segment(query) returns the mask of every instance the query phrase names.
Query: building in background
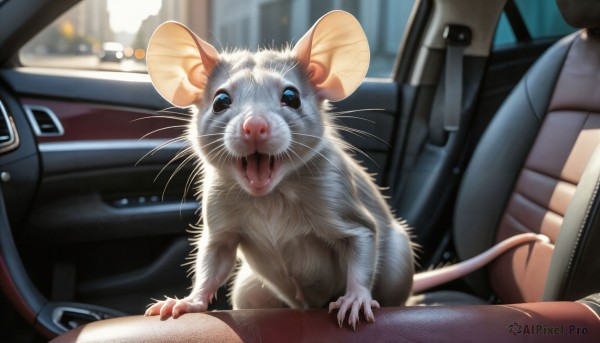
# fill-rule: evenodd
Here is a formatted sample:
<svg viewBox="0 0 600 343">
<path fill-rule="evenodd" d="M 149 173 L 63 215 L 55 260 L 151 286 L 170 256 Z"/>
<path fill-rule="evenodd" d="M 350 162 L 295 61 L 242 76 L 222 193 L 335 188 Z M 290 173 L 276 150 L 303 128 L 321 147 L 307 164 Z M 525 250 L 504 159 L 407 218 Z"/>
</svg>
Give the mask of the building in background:
<svg viewBox="0 0 600 343">
<path fill-rule="evenodd" d="M 210 25 L 210 7 L 211 0 L 162 0 L 162 6 L 158 14 L 150 16 L 142 22 L 139 30 L 133 42 L 129 43 L 135 48 L 145 48 L 154 30 L 162 23 L 166 21 L 173 20 L 181 22 L 188 26 L 194 32 L 201 37 L 207 37 Z"/>
<path fill-rule="evenodd" d="M 334 9 L 343 9 L 353 14 L 361 23 L 367 35 L 372 50 L 383 53 L 396 54 L 399 41 L 413 6 L 413 1 L 381 0 L 362 1 L 358 0 L 250 0 L 242 2 L 234 0 L 213 1 L 211 29 L 222 40 L 236 46 L 240 46 L 252 49 L 258 47 L 275 45 L 277 47 L 288 42 L 295 42 L 324 14 Z"/>
<path fill-rule="evenodd" d="M 324 14 L 334 9 L 343 9 L 355 15 L 361 23 L 369 40 L 372 56 L 370 76 L 388 76 L 413 5 L 413 1 L 381 0 L 249 0 L 244 1 L 234 0 L 163 0 L 159 13 L 149 17 L 143 21 L 137 34 L 131 41 L 119 41 L 125 45 L 129 45 L 136 49 L 144 49 L 156 27 L 167 20 L 176 20 L 185 24 L 200 37 L 206 40 L 220 49 L 247 48 L 251 50 L 267 47 L 279 48 L 289 43 L 294 43 Z"/>
<path fill-rule="evenodd" d="M 109 15 L 107 9 L 107 0 L 96 0 L 92 1 L 83 1 L 81 6 L 76 6 L 73 10 L 68 12 L 64 18 L 64 19 L 73 23 L 76 32 L 81 36 L 93 36 L 98 42 L 105 42 L 114 40 L 114 35 L 109 26 Z"/>
<path fill-rule="evenodd" d="M 341 9 L 352 13 L 360 22 L 368 38 L 372 56 L 369 76 L 389 76 L 407 22 L 410 16 L 414 0 L 371 0 L 367 1 L 355 0 L 249 0 L 241 2 L 234 0 L 218 0 L 210 3 L 212 16 L 210 26 L 212 35 L 207 39 L 217 46 L 247 48 L 253 50 L 264 47 L 273 47 L 278 48 L 289 43 L 294 43 L 324 14 L 334 9 Z"/>
</svg>

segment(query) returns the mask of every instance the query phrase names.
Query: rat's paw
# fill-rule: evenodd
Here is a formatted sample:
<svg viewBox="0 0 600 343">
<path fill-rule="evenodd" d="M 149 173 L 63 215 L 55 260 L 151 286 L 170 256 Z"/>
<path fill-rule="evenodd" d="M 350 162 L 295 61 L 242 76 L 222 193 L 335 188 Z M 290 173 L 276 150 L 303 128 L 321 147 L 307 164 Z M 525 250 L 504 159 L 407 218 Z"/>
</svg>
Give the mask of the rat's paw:
<svg viewBox="0 0 600 343">
<path fill-rule="evenodd" d="M 338 298 L 338 300 L 330 303 L 329 308 L 330 314 L 334 309 L 338 309 L 337 320 L 338 318 L 338 325 L 341 327 L 349 309 L 350 311 L 348 318 L 348 324 L 352 326 L 354 330 L 359 321 L 359 312 L 362 307 L 364 315 L 368 322 L 374 322 L 375 320 L 372 308 L 378 308 L 380 307 L 379 303 L 371 298 L 370 292 L 366 291 L 353 292 L 349 291 L 343 296 Z"/>
<path fill-rule="evenodd" d="M 175 319 L 186 313 L 205 312 L 208 306 L 203 301 L 194 301 L 187 298 L 179 300 L 180 299 L 167 298 L 163 301 L 158 301 L 150 306 L 145 313 L 145 316 L 151 316 L 160 315 L 161 320 L 167 319 L 170 315 Z"/>
</svg>

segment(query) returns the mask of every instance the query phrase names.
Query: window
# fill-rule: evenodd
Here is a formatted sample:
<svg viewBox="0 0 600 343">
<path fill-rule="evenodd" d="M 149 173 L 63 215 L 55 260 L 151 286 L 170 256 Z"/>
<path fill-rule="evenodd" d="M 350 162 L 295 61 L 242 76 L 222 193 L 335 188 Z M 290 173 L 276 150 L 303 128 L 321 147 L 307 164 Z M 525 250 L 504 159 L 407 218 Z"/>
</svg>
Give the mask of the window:
<svg viewBox="0 0 600 343">
<path fill-rule="evenodd" d="M 513 0 L 523 21 L 530 37 L 533 39 L 559 37 L 573 32 L 577 30 L 569 26 L 563 20 L 555 1 L 541 0 Z M 517 43 L 518 40 L 505 11 L 500 19 L 494 40 L 494 46 Z"/>
<path fill-rule="evenodd" d="M 354 14 L 361 23 L 369 39 L 371 50 L 371 65 L 368 76 L 377 77 L 386 77 L 390 75 L 404 29 L 410 15 L 414 0 L 263 0 L 84 0 L 57 20 L 26 45 L 20 52 L 21 63 L 26 66 L 145 72 L 145 49 L 152 33 L 159 24 L 168 20 L 180 21 L 189 27 L 199 36 L 219 48 L 247 48 L 253 50 L 267 46 L 277 48 L 289 42 L 296 42 L 320 16 L 333 9 L 342 9 Z"/>
</svg>

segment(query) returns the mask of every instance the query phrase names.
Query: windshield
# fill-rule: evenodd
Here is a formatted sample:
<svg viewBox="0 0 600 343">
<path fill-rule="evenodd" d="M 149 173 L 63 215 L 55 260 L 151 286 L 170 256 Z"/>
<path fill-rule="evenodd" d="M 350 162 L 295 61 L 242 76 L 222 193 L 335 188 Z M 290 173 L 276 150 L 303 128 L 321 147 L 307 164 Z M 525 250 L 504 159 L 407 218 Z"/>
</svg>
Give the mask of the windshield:
<svg viewBox="0 0 600 343">
<path fill-rule="evenodd" d="M 188 26 L 199 36 L 217 47 L 228 48 L 246 48 L 252 50 L 265 47 L 277 48 L 297 41 L 317 19 L 330 10 L 341 9 L 352 13 L 359 19 L 368 37 L 372 58 L 368 76 L 381 77 L 390 76 L 404 30 L 413 6 L 413 0 L 393 1 L 349 0 L 317 0 L 298 1 L 284 0 L 204 0 L 84 0 L 59 18 L 27 44 L 20 52 L 21 63 L 26 66 L 145 72 L 145 50 L 150 37 L 157 26 L 168 20 L 176 20 Z"/>
</svg>

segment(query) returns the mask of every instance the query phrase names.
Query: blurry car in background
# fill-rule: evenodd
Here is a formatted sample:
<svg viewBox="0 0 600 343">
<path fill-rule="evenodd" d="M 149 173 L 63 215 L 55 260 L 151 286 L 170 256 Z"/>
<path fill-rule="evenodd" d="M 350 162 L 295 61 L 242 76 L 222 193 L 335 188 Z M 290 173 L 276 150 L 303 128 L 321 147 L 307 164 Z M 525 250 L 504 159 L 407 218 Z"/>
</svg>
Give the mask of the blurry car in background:
<svg viewBox="0 0 600 343">
<path fill-rule="evenodd" d="M 119 62 L 123 59 L 124 55 L 124 49 L 123 44 L 115 42 L 106 42 L 102 44 L 102 49 L 99 54 L 101 62 Z"/>
</svg>

